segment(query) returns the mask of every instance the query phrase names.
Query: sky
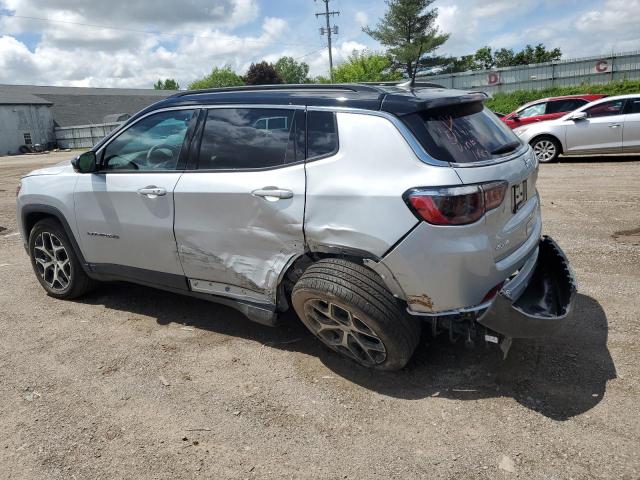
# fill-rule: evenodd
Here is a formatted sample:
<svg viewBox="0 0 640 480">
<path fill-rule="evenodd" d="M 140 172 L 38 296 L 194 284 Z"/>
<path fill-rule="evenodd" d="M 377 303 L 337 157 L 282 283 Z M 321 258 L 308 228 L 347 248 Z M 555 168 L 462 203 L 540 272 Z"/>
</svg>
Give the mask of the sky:
<svg viewBox="0 0 640 480">
<path fill-rule="evenodd" d="M 158 78 L 174 78 L 184 87 L 213 68 L 228 65 L 242 75 L 253 61 L 274 61 L 284 54 L 308 62 L 312 75 L 327 75 L 328 57 L 325 37 L 321 37 L 319 29 L 325 21 L 314 16 L 325 7 L 321 0 L 159 0 L 152 2 L 145 0 L 0 0 L 0 83 L 104 87 L 150 88 Z M 462 55 L 471 53 L 483 46 L 518 49 L 529 43 L 562 48 L 564 59 L 618 52 L 640 50 L 640 0 L 437 0 L 431 5 L 439 10 L 438 27 L 451 37 L 437 53 L 444 55 Z M 339 64 L 355 50 L 383 51 L 383 47 L 362 32 L 363 25 L 375 26 L 386 10 L 384 0 L 331 0 L 331 9 L 341 13 L 331 21 L 339 26 L 339 34 L 334 39 L 334 62 Z"/>
</svg>

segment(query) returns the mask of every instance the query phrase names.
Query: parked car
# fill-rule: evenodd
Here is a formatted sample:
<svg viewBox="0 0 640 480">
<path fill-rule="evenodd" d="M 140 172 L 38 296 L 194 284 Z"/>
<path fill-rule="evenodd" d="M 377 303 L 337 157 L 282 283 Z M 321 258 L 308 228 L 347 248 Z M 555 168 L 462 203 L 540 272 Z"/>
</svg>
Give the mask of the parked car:
<svg viewBox="0 0 640 480">
<path fill-rule="evenodd" d="M 560 154 L 571 155 L 640 153 L 640 94 L 632 94 L 605 98 L 588 104 L 557 120 L 521 127 L 514 130 L 522 141 L 531 145 L 539 162 L 554 162 Z"/>
<path fill-rule="evenodd" d="M 585 105 L 590 102 L 606 97 L 606 95 L 600 94 L 588 94 L 584 95 L 576 95 L 547 98 L 534 101 L 522 106 L 512 113 L 499 117 L 512 129 L 534 123 L 556 119 Z"/>
<path fill-rule="evenodd" d="M 124 280 L 233 306 L 257 322 L 274 326 L 280 313 L 292 307 L 311 332 L 332 349 L 365 366 L 389 371 L 405 366 L 417 345 L 423 323 L 450 337 L 499 343 L 506 351 L 512 338 L 552 335 L 570 312 L 576 287 L 566 258 L 554 241 L 541 235 L 540 201 L 536 187 L 538 165 L 532 152 L 483 105 L 486 95 L 445 89 L 354 85 L 286 86 L 278 86 L 182 92 L 144 109 L 93 148 L 68 164 L 37 170 L 22 178 L 17 200 L 18 222 L 37 279 L 52 298 L 73 299 L 87 292 L 96 281 Z M 289 128 L 263 128 L 274 119 Z"/>
</svg>

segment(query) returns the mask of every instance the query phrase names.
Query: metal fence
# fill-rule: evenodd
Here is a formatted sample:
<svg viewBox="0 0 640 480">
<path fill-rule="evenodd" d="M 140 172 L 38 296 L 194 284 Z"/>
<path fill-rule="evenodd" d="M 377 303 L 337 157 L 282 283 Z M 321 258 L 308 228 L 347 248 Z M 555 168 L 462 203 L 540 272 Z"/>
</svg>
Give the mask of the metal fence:
<svg viewBox="0 0 640 480">
<path fill-rule="evenodd" d="M 55 136 L 57 144 L 61 148 L 91 148 L 99 141 L 105 137 L 109 133 L 121 125 L 123 122 L 108 123 L 62 127 L 55 127 Z"/>
<path fill-rule="evenodd" d="M 517 90 L 538 90 L 558 86 L 572 86 L 584 84 L 600 84 L 618 80 L 631 79 L 640 79 L 640 52 L 633 52 L 566 60 L 532 65 L 501 68 L 490 70 L 465 72 L 461 73 L 421 76 L 420 80 L 436 83 L 448 88 L 467 89 L 479 89 L 488 93 L 505 92 L 511 92 Z"/>
</svg>

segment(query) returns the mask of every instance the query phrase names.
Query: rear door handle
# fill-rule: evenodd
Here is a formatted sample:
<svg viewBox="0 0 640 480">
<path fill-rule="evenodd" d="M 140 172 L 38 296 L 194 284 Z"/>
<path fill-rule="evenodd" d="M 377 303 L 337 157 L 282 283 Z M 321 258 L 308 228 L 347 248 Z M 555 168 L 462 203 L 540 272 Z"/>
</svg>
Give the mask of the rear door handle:
<svg viewBox="0 0 640 480">
<path fill-rule="evenodd" d="M 264 198 L 268 200 L 289 199 L 293 197 L 293 192 L 289 190 L 284 189 L 280 189 L 276 187 L 266 187 L 252 191 L 252 195 Z"/>
<path fill-rule="evenodd" d="M 149 198 L 155 198 L 159 196 L 163 196 L 167 194 L 166 189 L 155 186 L 149 186 L 140 189 L 137 191 L 139 195 L 146 196 Z"/>
</svg>

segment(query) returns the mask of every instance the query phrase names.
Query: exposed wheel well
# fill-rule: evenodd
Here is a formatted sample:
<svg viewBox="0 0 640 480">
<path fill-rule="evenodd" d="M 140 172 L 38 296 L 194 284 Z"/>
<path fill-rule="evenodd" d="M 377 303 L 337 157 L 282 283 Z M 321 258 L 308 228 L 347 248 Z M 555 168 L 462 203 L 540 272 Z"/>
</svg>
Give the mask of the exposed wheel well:
<svg viewBox="0 0 640 480">
<path fill-rule="evenodd" d="M 281 276 L 278 287 L 277 302 L 277 307 L 279 311 L 285 311 L 289 309 L 290 305 L 290 296 L 294 286 L 307 269 L 310 266 L 319 260 L 331 258 L 346 260 L 366 267 L 365 260 L 378 260 L 374 255 L 364 255 L 359 252 L 342 253 L 330 252 L 307 252 L 300 256 L 293 261 Z"/>
<path fill-rule="evenodd" d="M 59 223 L 60 223 L 59 219 L 54 215 L 49 213 L 36 211 L 27 213 L 24 217 L 23 223 L 23 227 L 27 240 L 31 231 L 36 223 L 44 219 L 52 219 Z"/>
<path fill-rule="evenodd" d="M 562 143 L 556 136 L 549 134 L 542 134 L 536 136 L 529 141 L 529 143 L 532 147 L 537 140 L 544 138 L 550 139 L 551 140 L 558 146 L 559 154 L 565 153 L 563 151 L 563 147 Z"/>
</svg>

